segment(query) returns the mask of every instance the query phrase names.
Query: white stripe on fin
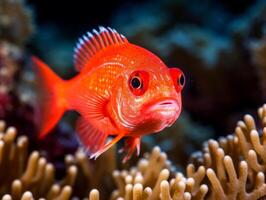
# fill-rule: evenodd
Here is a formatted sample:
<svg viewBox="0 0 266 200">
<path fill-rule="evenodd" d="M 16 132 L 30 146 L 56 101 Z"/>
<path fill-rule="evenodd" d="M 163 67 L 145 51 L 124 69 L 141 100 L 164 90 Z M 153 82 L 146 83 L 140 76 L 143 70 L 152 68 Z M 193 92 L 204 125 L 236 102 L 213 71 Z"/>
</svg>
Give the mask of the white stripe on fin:
<svg viewBox="0 0 266 200">
<path fill-rule="evenodd" d="M 82 69 L 94 55 L 108 46 L 117 45 L 128 43 L 128 41 L 123 35 L 118 33 L 116 30 L 109 27 L 106 28 L 102 26 L 99 26 L 99 30 L 98 31 L 94 29 L 81 37 L 80 37 L 76 46 L 74 49 L 74 63 L 76 70 L 81 71 Z"/>
</svg>

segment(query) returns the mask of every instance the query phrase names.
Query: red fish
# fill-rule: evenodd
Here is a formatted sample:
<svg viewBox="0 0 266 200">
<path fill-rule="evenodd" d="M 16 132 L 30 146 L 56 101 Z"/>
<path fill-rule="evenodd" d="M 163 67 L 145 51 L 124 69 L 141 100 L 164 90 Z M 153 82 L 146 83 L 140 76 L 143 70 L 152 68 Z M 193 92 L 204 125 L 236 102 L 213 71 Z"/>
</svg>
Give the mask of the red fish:
<svg viewBox="0 0 266 200">
<path fill-rule="evenodd" d="M 113 29 L 109 28 L 99 27 L 99 31 L 94 30 L 80 38 L 74 53 L 74 61 L 75 67 L 80 73 L 69 80 L 63 80 L 58 76 L 44 63 L 39 59 L 33 56 L 33 59 L 42 90 L 40 126 L 40 138 L 44 138 L 58 122 L 65 111 L 70 110 L 76 111 L 81 115 L 77 121 L 77 132 L 79 140 L 84 146 L 91 158 L 96 158 L 120 140 L 125 137 L 125 146 L 122 150 L 127 151 L 124 161 L 128 160 L 136 148 L 139 155 L 141 137 L 148 134 L 158 132 L 174 123 L 179 116 L 182 108 L 181 97 L 181 92 L 185 82 L 184 76 L 181 70 L 177 68 L 169 68 L 155 55 L 149 51 L 139 46 L 132 44 L 122 35 Z M 112 141 L 107 140 L 112 135 Z"/>
</svg>

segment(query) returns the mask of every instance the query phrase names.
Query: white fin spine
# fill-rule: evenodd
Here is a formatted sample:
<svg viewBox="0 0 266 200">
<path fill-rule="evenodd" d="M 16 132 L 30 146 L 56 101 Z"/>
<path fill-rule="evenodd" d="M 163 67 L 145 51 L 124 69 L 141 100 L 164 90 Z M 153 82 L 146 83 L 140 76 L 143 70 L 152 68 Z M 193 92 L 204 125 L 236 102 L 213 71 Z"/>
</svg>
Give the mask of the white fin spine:
<svg viewBox="0 0 266 200">
<path fill-rule="evenodd" d="M 79 39 L 75 49 L 74 50 L 74 63 L 77 70 L 80 71 L 92 57 L 102 50 L 109 46 L 115 45 L 119 45 L 123 44 L 128 43 L 127 39 L 121 34 L 119 34 L 116 30 L 109 27 L 106 28 L 102 26 L 99 26 L 99 30 L 93 29 L 92 32 L 88 32 L 80 38 Z"/>
</svg>

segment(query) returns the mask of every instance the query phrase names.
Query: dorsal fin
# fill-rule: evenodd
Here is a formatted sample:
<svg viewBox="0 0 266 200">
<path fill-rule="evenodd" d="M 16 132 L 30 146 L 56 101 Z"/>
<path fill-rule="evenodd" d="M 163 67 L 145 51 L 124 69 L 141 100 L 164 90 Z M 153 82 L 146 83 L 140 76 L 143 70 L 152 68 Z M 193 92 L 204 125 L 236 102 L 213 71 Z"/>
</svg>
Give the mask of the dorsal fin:
<svg viewBox="0 0 266 200">
<path fill-rule="evenodd" d="M 74 50 L 74 63 L 75 67 L 79 72 L 83 68 L 88 61 L 96 54 L 108 46 L 121 44 L 128 43 L 128 41 L 123 35 L 118 33 L 115 29 L 110 28 L 110 27 L 106 28 L 102 26 L 99 26 L 99 31 L 93 29 L 92 33 L 88 32 L 80 38 Z"/>
</svg>

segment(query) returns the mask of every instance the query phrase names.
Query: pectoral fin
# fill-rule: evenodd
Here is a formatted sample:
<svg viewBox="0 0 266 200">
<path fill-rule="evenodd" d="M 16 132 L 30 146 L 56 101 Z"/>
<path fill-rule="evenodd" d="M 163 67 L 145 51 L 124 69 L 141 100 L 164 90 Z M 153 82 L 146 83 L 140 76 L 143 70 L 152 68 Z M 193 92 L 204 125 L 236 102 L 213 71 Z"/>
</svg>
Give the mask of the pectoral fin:
<svg viewBox="0 0 266 200">
<path fill-rule="evenodd" d="M 101 131 L 95 127 L 89 122 L 85 119 L 81 117 L 80 117 L 77 122 L 77 126 L 76 126 L 78 134 L 78 137 L 80 142 L 89 156 L 91 156 L 98 152 L 102 148 L 105 143 L 108 136 L 108 134 Z"/>
<path fill-rule="evenodd" d="M 97 151 L 94 155 L 93 153 L 90 157 L 91 159 L 93 158 L 95 159 L 99 156 L 106 151 L 115 144 L 121 139 L 125 136 L 121 134 L 120 134 L 118 135 L 109 142 L 104 145 L 104 146 L 99 149 L 99 151 Z"/>
</svg>

